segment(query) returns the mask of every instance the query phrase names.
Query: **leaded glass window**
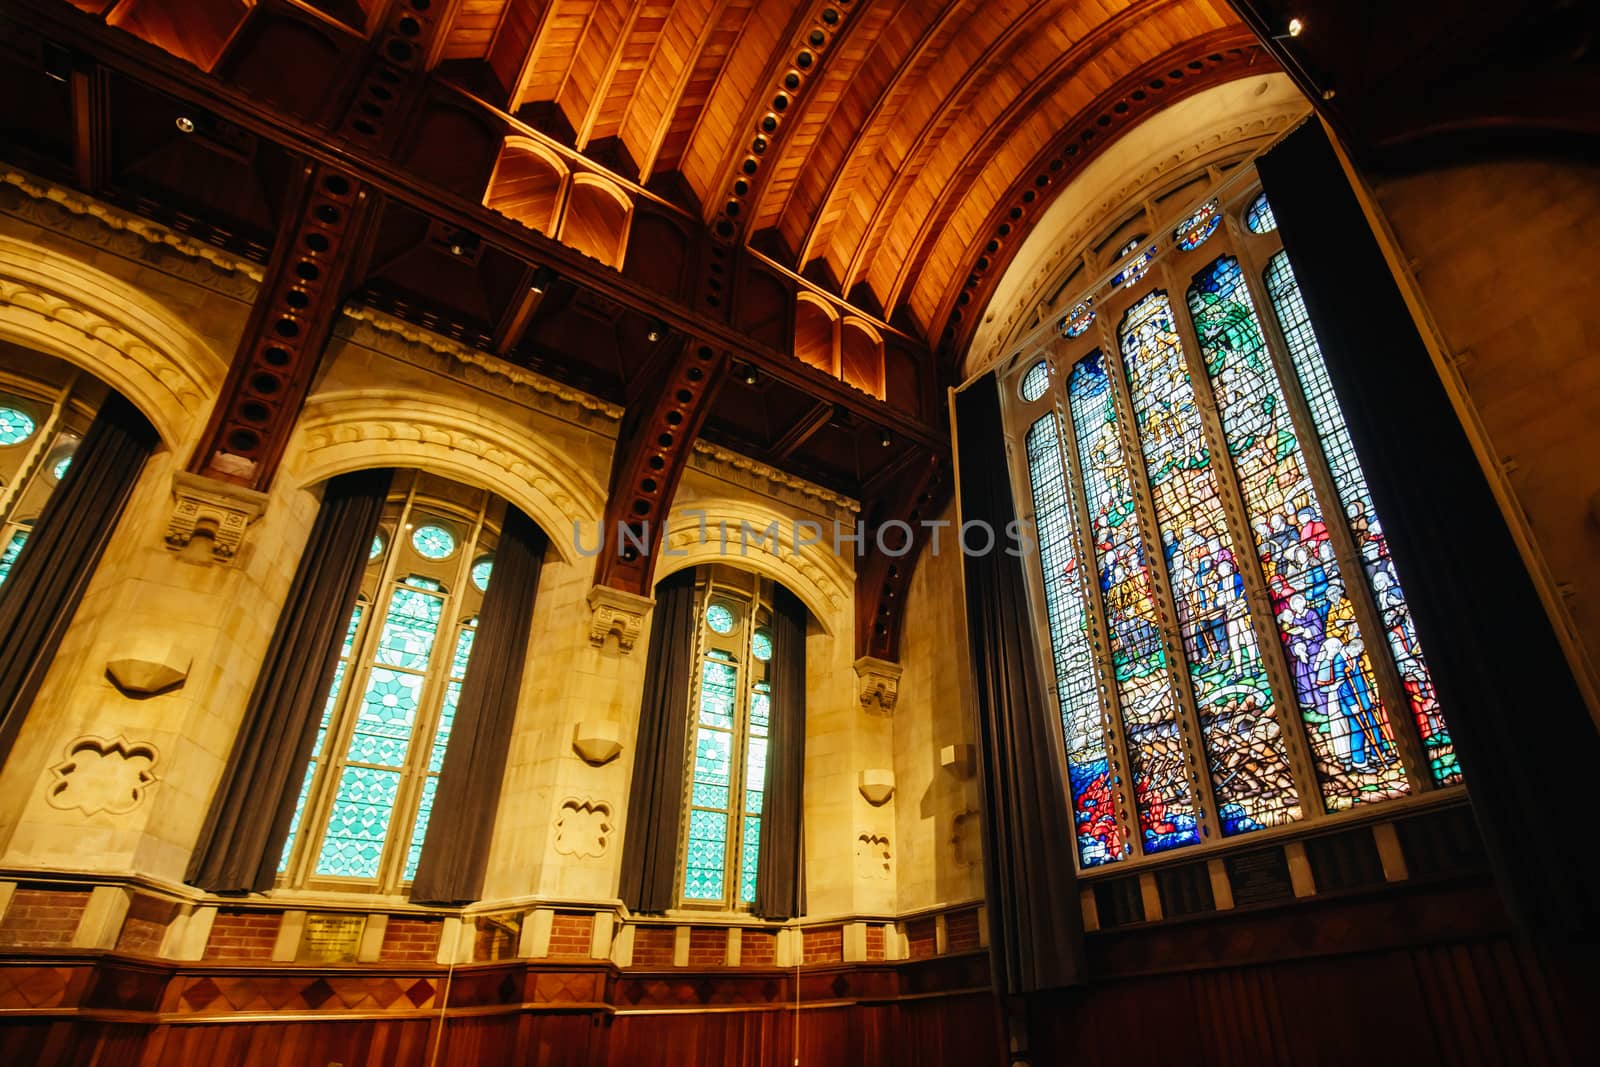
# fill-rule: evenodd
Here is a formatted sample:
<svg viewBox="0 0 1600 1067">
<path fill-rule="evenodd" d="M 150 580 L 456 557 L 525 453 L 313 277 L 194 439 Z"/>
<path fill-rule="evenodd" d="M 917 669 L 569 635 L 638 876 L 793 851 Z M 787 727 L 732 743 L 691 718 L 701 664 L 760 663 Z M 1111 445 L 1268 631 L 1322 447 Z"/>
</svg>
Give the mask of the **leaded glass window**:
<svg viewBox="0 0 1600 1067">
<path fill-rule="evenodd" d="M 1139 238 L 1117 254 L 1124 267 L 1104 288 L 1076 297 L 1075 309 L 1095 301 L 1100 315 L 1052 342 L 1042 388 L 1005 390 L 1019 511 L 1031 511 L 1036 527 L 1035 607 L 1063 727 L 1079 866 L 1089 868 L 1238 839 L 1264 829 L 1335 818 L 1374 803 L 1461 784 L 1461 773 L 1405 596 L 1297 284 L 1265 199 L 1252 191 L 1218 197 L 1173 228 L 1175 251 L 1215 250 L 1210 261 L 1185 259 L 1182 275 L 1156 247 Z M 1014 365 L 1014 382 L 1039 372 L 1036 347 Z"/>
<path fill-rule="evenodd" d="M 698 578 L 696 645 L 698 666 L 690 699 L 681 893 L 684 905 L 732 909 L 746 908 L 755 900 L 770 718 L 771 582 L 721 566 L 705 569 Z"/>
<path fill-rule="evenodd" d="M 408 537 L 377 536 L 372 544 L 359 598 L 342 639 L 339 658 L 280 863 L 286 884 L 393 891 L 415 876 L 473 642 L 500 510 L 489 494 L 417 472 L 399 479 L 380 523 L 383 530 L 411 531 Z"/>
<path fill-rule="evenodd" d="M 70 468 L 72 456 L 105 390 L 100 384 L 51 359 L 18 349 L 7 350 L 8 365 L 0 370 L 0 583 L 4 582 L 21 553 L 37 517 Z"/>
<path fill-rule="evenodd" d="M 1022 377 L 1020 392 L 1024 401 L 1034 401 L 1043 395 L 1049 384 L 1049 366 L 1045 361 L 1039 361 Z"/>
<path fill-rule="evenodd" d="M 1083 335 L 1094 321 L 1095 315 L 1092 305 L 1092 300 L 1086 300 L 1073 308 L 1062 321 L 1060 325 L 1060 331 L 1065 338 L 1075 338 Z"/>
</svg>

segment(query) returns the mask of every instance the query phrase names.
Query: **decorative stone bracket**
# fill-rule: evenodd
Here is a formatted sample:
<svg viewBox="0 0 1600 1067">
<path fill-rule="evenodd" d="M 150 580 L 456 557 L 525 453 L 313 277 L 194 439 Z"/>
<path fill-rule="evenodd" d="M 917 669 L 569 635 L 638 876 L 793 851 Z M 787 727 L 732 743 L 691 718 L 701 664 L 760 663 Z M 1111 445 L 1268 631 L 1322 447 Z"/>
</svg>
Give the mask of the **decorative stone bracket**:
<svg viewBox="0 0 1600 1067">
<path fill-rule="evenodd" d="M 855 661 L 854 667 L 858 680 L 858 697 L 863 710 L 888 714 L 893 712 L 898 696 L 898 685 L 904 669 L 900 664 L 865 655 Z"/>
<path fill-rule="evenodd" d="M 592 644 L 602 648 L 607 637 L 614 634 L 617 638 L 618 648 L 624 654 L 631 652 L 642 630 L 644 617 L 654 603 L 653 599 L 602 585 L 591 587 L 586 599 L 593 612 L 589 636 Z"/>
<path fill-rule="evenodd" d="M 891 798 L 895 790 L 895 776 L 893 770 L 881 769 L 864 769 L 859 772 L 858 785 L 859 790 L 865 799 L 874 806 L 881 806 Z"/>
<path fill-rule="evenodd" d="M 972 776 L 975 766 L 975 747 L 967 743 L 943 746 L 940 751 L 940 764 L 959 778 L 965 779 Z"/>
<path fill-rule="evenodd" d="M 135 697 L 151 696 L 178 687 L 186 681 L 192 666 L 193 656 L 172 643 L 136 636 L 128 645 L 118 650 L 120 654 L 106 662 L 107 675 L 122 693 Z"/>
<path fill-rule="evenodd" d="M 237 553 L 248 526 L 264 512 L 268 498 L 265 493 L 187 472 L 178 472 L 174 478 L 173 495 L 176 503 L 164 537 L 170 549 L 179 550 L 188 545 L 196 533 L 206 533 L 212 538 L 212 558 L 228 562 Z"/>
<path fill-rule="evenodd" d="M 573 749 L 588 764 L 599 767 L 614 758 L 621 752 L 620 724 L 608 721 L 584 722 L 574 728 Z"/>
</svg>

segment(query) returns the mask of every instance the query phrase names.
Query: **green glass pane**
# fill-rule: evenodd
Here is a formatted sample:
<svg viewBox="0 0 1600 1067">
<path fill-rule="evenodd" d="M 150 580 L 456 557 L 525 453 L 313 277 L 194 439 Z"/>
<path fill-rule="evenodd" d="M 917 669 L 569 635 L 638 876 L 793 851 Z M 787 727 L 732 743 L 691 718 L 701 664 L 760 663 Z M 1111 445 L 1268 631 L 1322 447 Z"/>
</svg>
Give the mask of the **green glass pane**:
<svg viewBox="0 0 1600 1067">
<path fill-rule="evenodd" d="M 702 724 L 722 729 L 732 729 L 735 704 L 737 697 L 737 669 L 734 665 L 714 659 L 707 659 L 703 666 L 700 699 L 699 719 Z"/>
<path fill-rule="evenodd" d="M 369 561 L 377 559 L 382 556 L 386 548 L 386 539 L 381 532 L 374 536 L 373 540 L 369 548 Z"/>
<path fill-rule="evenodd" d="M 754 687 L 751 696 L 750 730 L 753 735 L 766 737 L 769 726 L 771 696 L 769 683 L 761 682 Z"/>
<path fill-rule="evenodd" d="M 467 627 L 462 629 L 459 635 L 452 663 L 451 678 L 460 679 L 465 677 L 475 635 L 475 628 Z"/>
<path fill-rule="evenodd" d="M 347 755 L 350 761 L 397 767 L 403 764 L 415 722 L 419 696 L 424 678 L 375 666 L 371 672 Z"/>
<path fill-rule="evenodd" d="M 493 561 L 493 556 L 485 556 L 476 561 L 472 566 L 470 574 L 472 581 L 480 591 L 486 591 L 492 571 Z"/>
<path fill-rule="evenodd" d="M 452 555 L 456 548 L 456 540 L 453 534 L 442 526 L 431 524 L 417 528 L 412 535 L 412 544 L 417 553 L 424 558 L 437 561 L 445 559 Z"/>
<path fill-rule="evenodd" d="M 10 407 L 0 407 L 0 446 L 13 446 L 24 442 L 34 434 L 36 427 L 34 420 L 24 412 Z"/>
<path fill-rule="evenodd" d="M 752 654 L 755 659 L 762 662 L 768 662 L 771 658 L 773 649 L 771 632 L 763 628 L 756 631 L 752 637 Z"/>
<path fill-rule="evenodd" d="M 728 808 L 731 767 L 731 735 L 725 732 L 701 728 L 696 739 L 692 795 L 693 806 L 723 809 Z"/>
<path fill-rule="evenodd" d="M 744 835 L 742 846 L 740 877 L 740 899 L 742 903 L 752 904 L 755 900 L 759 860 L 759 849 L 761 822 L 759 817 L 747 814 L 744 820 Z"/>
<path fill-rule="evenodd" d="M 52 477 L 58 482 L 63 479 L 72 462 L 73 456 L 69 454 L 59 458 L 52 468 Z"/>
<path fill-rule="evenodd" d="M 11 568 L 18 557 L 28 535 L 28 530 L 15 530 L 0 557 L 0 583 L 4 582 Z"/>
<path fill-rule="evenodd" d="M 725 870 L 728 824 L 727 815 L 717 812 L 691 811 L 686 857 L 684 897 L 691 900 L 720 901 L 725 898 Z"/>
<path fill-rule="evenodd" d="M 735 628 L 737 621 L 735 616 L 730 608 L 722 604 L 713 604 L 706 611 L 706 622 L 710 629 L 720 635 L 725 635 L 731 632 Z"/>
<path fill-rule="evenodd" d="M 1269 202 L 1263 192 L 1252 204 L 1248 210 L 1246 217 L 1247 226 L 1253 232 L 1259 234 L 1267 234 L 1278 227 Z"/>
<path fill-rule="evenodd" d="M 413 879 L 416 873 L 426 835 L 438 782 L 436 777 L 430 776 L 424 782 L 420 804 L 410 843 L 408 847 L 407 858 L 403 873 L 403 879 L 408 881 Z"/>
<path fill-rule="evenodd" d="M 427 670 L 443 605 L 442 598 L 405 587 L 395 589 L 384 624 L 377 655 L 377 663 L 420 671 Z"/>
<path fill-rule="evenodd" d="M 762 813 L 768 743 L 765 738 L 751 737 L 748 744 L 745 777 L 745 807 L 747 812 L 757 814 Z"/>
<path fill-rule="evenodd" d="M 376 878 L 400 780 L 399 772 L 347 766 L 341 776 L 316 869 L 318 874 L 368 879 Z"/>
</svg>

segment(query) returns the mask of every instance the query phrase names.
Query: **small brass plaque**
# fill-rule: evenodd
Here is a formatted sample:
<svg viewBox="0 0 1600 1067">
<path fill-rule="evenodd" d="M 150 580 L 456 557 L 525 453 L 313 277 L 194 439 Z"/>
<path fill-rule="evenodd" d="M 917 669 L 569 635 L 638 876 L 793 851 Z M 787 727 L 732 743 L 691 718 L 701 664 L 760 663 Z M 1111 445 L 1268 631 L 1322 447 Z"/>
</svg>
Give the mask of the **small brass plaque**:
<svg viewBox="0 0 1600 1067">
<path fill-rule="evenodd" d="M 365 915 L 312 914 L 306 916 L 303 934 L 296 957 L 298 961 L 331 962 L 355 962 L 367 919 Z"/>
</svg>

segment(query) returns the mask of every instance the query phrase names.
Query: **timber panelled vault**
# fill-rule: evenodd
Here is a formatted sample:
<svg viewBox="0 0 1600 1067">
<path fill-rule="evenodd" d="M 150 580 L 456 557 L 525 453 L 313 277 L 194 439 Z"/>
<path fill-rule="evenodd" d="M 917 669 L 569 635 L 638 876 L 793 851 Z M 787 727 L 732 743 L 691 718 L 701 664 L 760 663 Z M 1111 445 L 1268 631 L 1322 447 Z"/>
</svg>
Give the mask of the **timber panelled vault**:
<svg viewBox="0 0 1600 1067">
<path fill-rule="evenodd" d="M 1586 23 L 1557 2 L 1458 12 L 1452 35 L 1356 31 L 1333 5 L 1155 0 L 9 0 L 0 14 L 0 1052 L 37 1064 L 983 1064 L 1064 1063 L 1150 1023 L 1137 1004 L 1175 1005 L 1151 1058 L 1269 1062 L 1361 1053 L 1286 1008 L 1366 967 L 1421 1037 L 1461 1055 L 1509 1034 L 1555 1063 L 1581 1044 L 1583 977 L 1526 924 L 1582 912 L 1546 866 L 1504 875 L 1519 784 L 1482 756 L 1507 736 L 1476 724 L 1470 692 L 1570 711 L 1549 743 L 1585 753 L 1600 636 L 1594 509 L 1598 378 L 1568 354 L 1594 331 L 1596 183 L 1570 145 L 1592 145 L 1594 69 Z M 1547 687 L 1508 697 L 1435 571 L 1464 555 L 1407 564 L 1432 522 L 1398 487 L 1416 471 L 1369 446 L 1385 415 L 1369 384 L 1404 364 L 1440 440 L 1433 481 L 1457 486 L 1501 584 L 1480 592 Z M 1538 264 L 1523 236 L 1584 249 L 1538 294 L 1505 280 Z M 1318 270 L 1339 247 L 1352 292 L 1380 292 L 1375 310 L 1335 307 Z M 1292 191 L 1317 185 L 1341 226 L 1319 235 Z M 1484 991 L 1473 1039 L 1436 987 Z M 1404 327 L 1375 371 L 1358 320 Z M 1376 1028 L 1370 996 L 1351 990 L 1327 1009 Z M 1535 355 L 1509 340 L 1550 305 Z M 1501 271 L 1460 237 L 1470 215 Z M 1540 382 L 1506 386 L 1531 359 Z"/>
</svg>

